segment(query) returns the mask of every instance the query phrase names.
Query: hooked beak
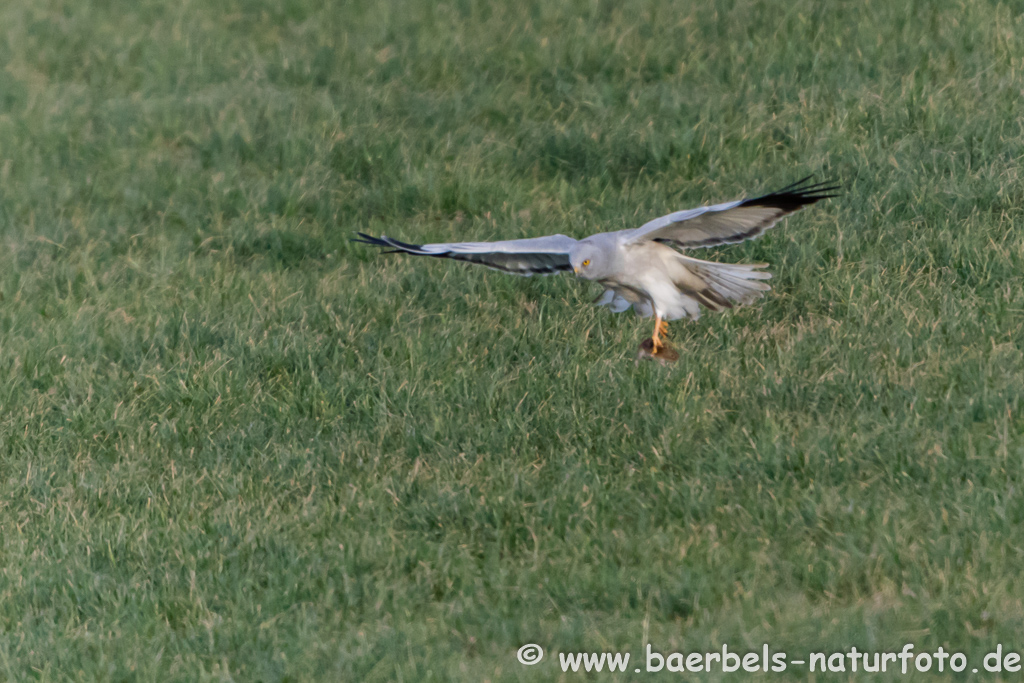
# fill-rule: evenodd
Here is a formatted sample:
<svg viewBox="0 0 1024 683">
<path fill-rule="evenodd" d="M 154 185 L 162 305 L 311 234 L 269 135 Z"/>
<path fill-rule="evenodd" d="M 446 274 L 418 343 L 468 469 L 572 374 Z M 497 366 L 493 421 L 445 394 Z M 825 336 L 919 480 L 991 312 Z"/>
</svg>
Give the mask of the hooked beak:
<svg viewBox="0 0 1024 683">
<path fill-rule="evenodd" d="M 578 275 L 580 271 L 581 270 L 577 267 L 573 267 L 574 274 Z"/>
</svg>

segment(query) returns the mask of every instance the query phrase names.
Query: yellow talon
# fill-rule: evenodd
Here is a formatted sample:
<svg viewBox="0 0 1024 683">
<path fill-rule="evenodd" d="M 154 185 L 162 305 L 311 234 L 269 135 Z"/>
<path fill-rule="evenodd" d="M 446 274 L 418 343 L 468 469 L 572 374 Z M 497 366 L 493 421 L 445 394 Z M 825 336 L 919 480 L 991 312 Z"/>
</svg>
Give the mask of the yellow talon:
<svg viewBox="0 0 1024 683">
<path fill-rule="evenodd" d="M 654 332 L 651 339 L 652 339 L 653 353 L 657 354 L 664 345 L 660 340 L 659 335 L 668 333 L 667 324 L 661 319 L 660 315 L 656 315 L 656 320 Z"/>
</svg>

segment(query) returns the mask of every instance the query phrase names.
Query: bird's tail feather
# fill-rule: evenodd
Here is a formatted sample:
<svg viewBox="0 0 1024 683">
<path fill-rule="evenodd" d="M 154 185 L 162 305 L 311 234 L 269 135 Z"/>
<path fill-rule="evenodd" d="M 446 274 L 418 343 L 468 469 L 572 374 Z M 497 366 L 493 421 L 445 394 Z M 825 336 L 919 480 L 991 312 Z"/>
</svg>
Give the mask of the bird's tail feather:
<svg viewBox="0 0 1024 683">
<path fill-rule="evenodd" d="M 769 285 L 762 281 L 772 278 L 771 273 L 760 270 L 769 264 L 736 264 L 705 261 L 680 254 L 679 256 L 686 266 L 707 283 L 708 287 L 694 295 L 704 306 L 715 311 L 733 307 L 733 303 L 746 304 L 762 297 L 763 293 L 771 289 Z"/>
</svg>

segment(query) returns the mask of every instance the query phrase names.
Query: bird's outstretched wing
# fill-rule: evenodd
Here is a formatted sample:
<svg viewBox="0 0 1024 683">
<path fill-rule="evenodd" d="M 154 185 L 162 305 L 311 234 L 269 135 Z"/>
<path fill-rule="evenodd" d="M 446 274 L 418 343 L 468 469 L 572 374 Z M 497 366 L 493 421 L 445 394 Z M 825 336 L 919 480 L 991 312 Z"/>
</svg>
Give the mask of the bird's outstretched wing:
<svg viewBox="0 0 1024 683">
<path fill-rule="evenodd" d="M 683 249 L 699 248 L 741 242 L 758 236 L 773 226 L 782 218 L 804 207 L 837 195 L 832 193 L 840 187 L 829 183 L 811 183 L 809 177 L 764 196 L 676 212 L 653 220 L 634 230 L 625 231 L 624 244 L 633 244 L 651 240 L 670 244 Z"/>
<path fill-rule="evenodd" d="M 443 243 L 418 245 L 403 242 L 383 235 L 379 238 L 361 233 L 353 241 L 390 249 L 387 253 L 402 253 L 452 259 L 485 265 L 491 268 L 519 275 L 548 274 L 572 270 L 568 254 L 577 240 L 560 234 L 534 238 L 491 242 Z"/>
</svg>

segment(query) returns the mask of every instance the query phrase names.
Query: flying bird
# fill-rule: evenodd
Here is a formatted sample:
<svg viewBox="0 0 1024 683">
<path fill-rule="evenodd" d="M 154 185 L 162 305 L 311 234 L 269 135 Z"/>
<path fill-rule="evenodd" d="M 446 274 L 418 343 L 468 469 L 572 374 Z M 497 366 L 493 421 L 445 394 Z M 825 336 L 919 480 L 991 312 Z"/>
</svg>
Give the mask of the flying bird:
<svg viewBox="0 0 1024 683">
<path fill-rule="evenodd" d="M 523 276 L 573 271 L 577 277 L 598 282 L 606 289 L 593 303 L 620 312 L 633 308 L 638 316 L 656 318 L 649 349 L 656 355 L 665 347 L 666 322 L 686 317 L 698 319 L 702 306 L 714 312 L 756 300 L 771 288 L 763 281 L 772 278 L 765 264 L 732 264 L 700 260 L 682 252 L 692 249 L 737 243 L 757 237 L 786 216 L 823 199 L 836 196 L 837 185 L 811 182 L 810 176 L 768 195 L 675 212 L 648 222 L 638 228 L 594 234 L 579 240 L 560 234 L 533 238 L 488 242 L 412 244 L 382 235 L 380 239 L 360 232 L 354 241 L 389 249 L 386 253 L 402 253 L 464 261 Z"/>
</svg>

